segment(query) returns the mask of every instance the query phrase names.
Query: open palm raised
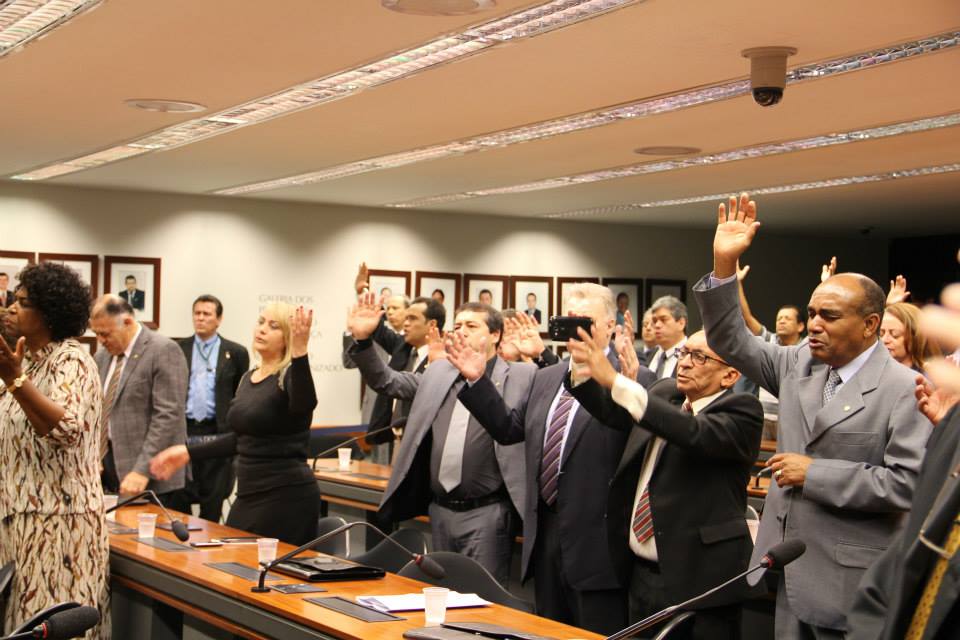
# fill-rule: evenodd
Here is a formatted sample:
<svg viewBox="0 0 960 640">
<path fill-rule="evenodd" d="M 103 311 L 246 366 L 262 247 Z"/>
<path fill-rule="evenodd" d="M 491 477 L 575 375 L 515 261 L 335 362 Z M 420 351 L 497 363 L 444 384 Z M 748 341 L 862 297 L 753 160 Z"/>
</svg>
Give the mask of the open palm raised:
<svg viewBox="0 0 960 640">
<path fill-rule="evenodd" d="M 718 278 L 727 278 L 737 273 L 737 261 L 750 245 L 760 224 L 756 219 L 756 202 L 749 200 L 748 193 L 742 193 L 738 202 L 736 198 L 730 197 L 728 205 L 721 203 L 718 209 L 718 221 L 714 241 L 714 275 Z"/>
</svg>

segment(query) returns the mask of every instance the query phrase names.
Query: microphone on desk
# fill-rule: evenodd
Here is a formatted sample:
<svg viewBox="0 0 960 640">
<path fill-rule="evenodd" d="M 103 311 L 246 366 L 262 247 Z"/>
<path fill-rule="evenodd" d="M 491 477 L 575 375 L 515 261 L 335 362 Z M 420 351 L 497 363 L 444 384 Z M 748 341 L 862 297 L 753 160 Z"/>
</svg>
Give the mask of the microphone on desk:
<svg viewBox="0 0 960 640">
<path fill-rule="evenodd" d="M 608 637 L 604 640 L 621 640 L 632 636 L 650 627 L 666 620 L 682 609 L 702 600 L 754 572 L 763 569 L 780 569 L 796 559 L 806 551 L 806 545 L 801 539 L 790 539 L 770 548 L 757 565 L 711 589 L 682 603 L 668 607 Z"/>
<path fill-rule="evenodd" d="M 268 563 L 261 563 L 262 568 L 257 586 L 251 587 L 251 591 L 257 593 L 265 593 L 271 590 L 264 585 L 266 576 L 270 569 L 277 565 L 290 559 L 302 552 L 310 549 L 316 545 L 344 532 L 355 526 L 365 526 L 375 531 L 396 547 L 407 553 L 416 565 L 428 576 L 438 579 L 445 577 L 445 570 L 436 561 L 424 554 L 415 553 L 389 536 L 376 526 L 364 521 L 348 523 L 322 535 L 315 539 Z"/>
<path fill-rule="evenodd" d="M 100 623 L 100 614 L 97 608 L 89 606 L 82 606 L 76 603 L 63 603 L 49 609 L 54 613 L 47 615 L 47 611 L 39 615 L 43 621 L 34 626 L 37 616 L 15 633 L 1 640 L 25 640 L 32 639 L 55 640 L 65 640 L 81 637 L 90 629 Z"/>
<path fill-rule="evenodd" d="M 146 490 L 132 496 L 119 501 L 116 505 L 107 509 L 104 513 L 109 513 L 143 497 L 149 497 L 153 503 L 157 505 L 171 524 L 171 529 L 177 538 L 181 541 L 186 542 L 190 536 L 188 528 L 183 522 L 177 519 L 173 518 L 161 502 L 156 494 L 151 490 Z"/>
<path fill-rule="evenodd" d="M 327 454 L 332 453 L 345 446 L 353 443 L 361 439 L 390 430 L 404 427 L 407 419 L 403 417 L 384 427 L 379 428 L 348 439 L 330 448 L 320 451 L 314 458 L 312 470 L 316 471 L 318 460 Z"/>
</svg>

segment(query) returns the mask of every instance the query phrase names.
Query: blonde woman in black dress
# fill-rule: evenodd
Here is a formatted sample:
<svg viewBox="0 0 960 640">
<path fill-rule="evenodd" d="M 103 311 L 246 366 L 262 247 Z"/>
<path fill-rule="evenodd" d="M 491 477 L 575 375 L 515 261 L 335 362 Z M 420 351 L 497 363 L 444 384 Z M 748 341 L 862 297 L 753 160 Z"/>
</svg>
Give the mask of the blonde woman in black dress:
<svg viewBox="0 0 960 640">
<path fill-rule="evenodd" d="M 264 309 L 257 321 L 253 338 L 254 361 L 257 366 L 243 378 L 228 412 L 227 421 L 231 431 L 196 445 L 177 445 L 160 452 L 151 460 L 151 473 L 162 480 L 192 460 L 236 455 L 238 491 L 237 498 L 227 518 L 226 525 L 267 537 L 274 537 L 292 544 L 300 545 L 314 538 L 320 507 L 320 494 L 314 477 L 306 462 L 312 416 L 317 400 L 307 354 L 313 312 L 281 303 L 273 303 Z"/>
</svg>

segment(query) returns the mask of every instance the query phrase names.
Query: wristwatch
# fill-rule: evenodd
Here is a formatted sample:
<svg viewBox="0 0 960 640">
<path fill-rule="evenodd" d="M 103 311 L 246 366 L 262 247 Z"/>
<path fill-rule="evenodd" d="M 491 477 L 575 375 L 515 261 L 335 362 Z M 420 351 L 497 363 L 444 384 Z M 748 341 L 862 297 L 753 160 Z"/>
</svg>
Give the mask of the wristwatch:
<svg viewBox="0 0 960 640">
<path fill-rule="evenodd" d="M 28 377 L 26 373 L 22 373 L 21 375 L 14 379 L 12 383 L 9 387 L 11 393 L 15 391 L 20 389 Z"/>
</svg>

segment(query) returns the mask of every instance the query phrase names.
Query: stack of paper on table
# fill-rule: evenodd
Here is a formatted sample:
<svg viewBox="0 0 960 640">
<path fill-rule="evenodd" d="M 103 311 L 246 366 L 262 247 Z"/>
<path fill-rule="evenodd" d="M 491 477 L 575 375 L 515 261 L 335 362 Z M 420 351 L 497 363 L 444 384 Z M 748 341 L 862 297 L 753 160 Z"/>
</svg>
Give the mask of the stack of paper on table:
<svg viewBox="0 0 960 640">
<path fill-rule="evenodd" d="M 411 593 L 409 594 L 393 595 L 357 596 L 356 601 L 360 604 L 382 611 L 394 612 L 399 611 L 410 611 L 423 610 L 425 606 L 425 596 L 421 593 Z M 462 594 L 455 591 L 450 591 L 447 597 L 446 608 L 478 607 L 492 604 L 474 593 Z"/>
</svg>

